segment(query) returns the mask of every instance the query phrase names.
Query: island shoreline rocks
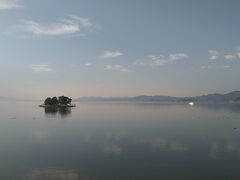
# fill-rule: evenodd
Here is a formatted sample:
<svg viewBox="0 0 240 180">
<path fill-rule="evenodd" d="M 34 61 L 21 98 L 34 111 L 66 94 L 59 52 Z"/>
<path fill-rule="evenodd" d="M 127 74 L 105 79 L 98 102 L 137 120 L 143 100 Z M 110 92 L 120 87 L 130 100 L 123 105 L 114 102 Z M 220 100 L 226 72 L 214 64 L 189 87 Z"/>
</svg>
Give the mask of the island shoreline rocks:
<svg viewBox="0 0 240 180">
<path fill-rule="evenodd" d="M 39 105 L 39 107 L 53 108 L 63 108 L 72 107 L 76 107 L 76 104 L 64 105 L 49 105 L 41 104 L 43 105 Z"/>
</svg>

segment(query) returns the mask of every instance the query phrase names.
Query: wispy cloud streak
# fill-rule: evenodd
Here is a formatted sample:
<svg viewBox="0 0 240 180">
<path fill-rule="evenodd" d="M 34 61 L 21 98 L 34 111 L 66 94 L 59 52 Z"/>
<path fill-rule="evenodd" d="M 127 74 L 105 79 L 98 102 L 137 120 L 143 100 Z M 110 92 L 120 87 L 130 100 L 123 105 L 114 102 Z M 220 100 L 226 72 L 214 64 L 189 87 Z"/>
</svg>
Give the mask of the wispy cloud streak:
<svg viewBox="0 0 240 180">
<path fill-rule="evenodd" d="M 42 24 L 35 21 L 29 20 L 24 20 L 23 22 L 23 26 L 22 26 L 25 31 L 37 36 L 56 36 L 74 34 L 79 34 L 82 30 L 86 30 L 91 31 L 89 30 L 94 29 L 95 25 L 89 19 L 71 15 L 66 18 L 62 18 L 57 22 L 49 24 Z"/>
<path fill-rule="evenodd" d="M 240 59 L 240 50 L 238 47 L 237 50 L 234 50 L 230 52 L 220 52 L 216 50 L 210 50 L 208 51 L 209 55 L 209 60 L 216 60 L 220 59 L 229 60 L 235 60 Z"/>
<path fill-rule="evenodd" d="M 32 65 L 31 68 L 34 72 L 51 72 L 54 70 L 47 64 L 34 64 L 36 65 Z"/>
<path fill-rule="evenodd" d="M 227 60 L 233 60 L 238 58 L 238 54 L 226 54 L 225 56 L 224 54 L 224 58 Z"/>
<path fill-rule="evenodd" d="M 169 57 L 169 61 L 172 62 L 184 59 L 187 59 L 189 56 L 185 53 L 176 53 L 174 54 L 170 54 Z"/>
<path fill-rule="evenodd" d="M 16 0 L 0 0 L 0 10 L 7 10 L 12 9 L 23 8 L 23 5 L 18 4 Z"/>
<path fill-rule="evenodd" d="M 110 59 L 119 57 L 124 55 L 125 54 L 119 51 L 111 51 L 107 50 L 105 51 L 104 51 L 103 55 L 100 57 L 103 59 Z"/>
<path fill-rule="evenodd" d="M 90 63 L 85 63 L 84 66 L 85 66 L 89 67 L 93 65 Z"/>
<path fill-rule="evenodd" d="M 208 51 L 209 55 L 209 59 L 211 60 L 215 60 L 219 59 L 220 55 L 220 53 L 218 51 L 214 50 L 210 50 Z"/>
<path fill-rule="evenodd" d="M 158 66 L 162 66 L 164 65 L 173 63 L 177 61 L 187 59 L 189 58 L 188 54 L 184 53 L 175 53 L 171 54 L 167 55 L 169 56 L 159 55 L 158 56 L 152 55 L 148 56 L 148 58 L 142 60 L 138 60 L 133 63 L 134 65 L 141 66 L 153 66 L 151 67 Z"/>
<path fill-rule="evenodd" d="M 115 64 L 117 65 L 106 65 L 104 69 L 104 70 L 111 71 L 115 71 L 126 72 L 130 72 L 132 71 L 127 68 L 121 65 Z"/>
</svg>

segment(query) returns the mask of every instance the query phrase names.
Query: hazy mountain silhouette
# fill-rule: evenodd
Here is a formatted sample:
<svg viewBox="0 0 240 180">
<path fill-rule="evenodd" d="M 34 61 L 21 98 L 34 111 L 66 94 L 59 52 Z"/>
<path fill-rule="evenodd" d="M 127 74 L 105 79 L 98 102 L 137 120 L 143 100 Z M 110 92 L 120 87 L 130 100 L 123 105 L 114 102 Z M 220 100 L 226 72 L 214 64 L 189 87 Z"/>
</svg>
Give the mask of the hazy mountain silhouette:
<svg viewBox="0 0 240 180">
<path fill-rule="evenodd" d="M 240 97 L 240 91 L 235 91 L 225 94 L 211 94 L 200 96 L 195 97 L 196 100 L 199 101 L 231 101 L 236 99 Z"/>
<path fill-rule="evenodd" d="M 235 91 L 225 94 L 211 94 L 199 96 L 191 97 L 182 97 L 162 96 L 150 96 L 144 95 L 132 97 L 81 97 L 74 100 L 76 101 L 120 101 L 141 102 L 153 102 L 157 101 L 172 102 L 194 101 L 199 102 L 227 102 L 235 100 L 235 99 L 240 97 L 240 91 Z"/>
</svg>

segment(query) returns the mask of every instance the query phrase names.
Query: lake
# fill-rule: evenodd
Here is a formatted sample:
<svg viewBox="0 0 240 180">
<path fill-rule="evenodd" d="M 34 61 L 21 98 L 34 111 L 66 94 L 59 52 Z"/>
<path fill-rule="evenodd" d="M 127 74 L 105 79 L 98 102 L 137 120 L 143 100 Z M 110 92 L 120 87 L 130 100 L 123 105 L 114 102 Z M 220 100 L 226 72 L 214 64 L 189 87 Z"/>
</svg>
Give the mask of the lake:
<svg viewBox="0 0 240 180">
<path fill-rule="evenodd" d="M 103 180 L 210 180 L 240 180 L 240 106 L 230 105 L 196 105 L 192 107 L 186 104 L 128 103 L 78 103 L 76 108 L 58 110 L 39 108 L 37 102 L 0 102 L 0 179 L 5 180 Z"/>
</svg>

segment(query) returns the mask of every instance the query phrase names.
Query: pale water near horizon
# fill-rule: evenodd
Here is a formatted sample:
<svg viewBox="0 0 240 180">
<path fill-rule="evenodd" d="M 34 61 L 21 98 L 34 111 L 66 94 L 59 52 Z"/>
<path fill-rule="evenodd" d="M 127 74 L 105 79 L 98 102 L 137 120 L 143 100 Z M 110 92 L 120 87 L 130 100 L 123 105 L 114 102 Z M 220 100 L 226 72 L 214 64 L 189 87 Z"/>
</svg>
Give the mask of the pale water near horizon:
<svg viewBox="0 0 240 180">
<path fill-rule="evenodd" d="M 51 110 L 38 107 L 36 103 L 30 102 L 0 102 L 0 179 L 7 180 L 112 180 L 212 180 L 240 180 L 240 106 L 230 105 L 196 105 L 192 107 L 188 105 L 166 104 L 153 104 L 145 103 L 141 104 L 127 103 L 79 103 L 76 108 L 61 110 Z"/>
</svg>

